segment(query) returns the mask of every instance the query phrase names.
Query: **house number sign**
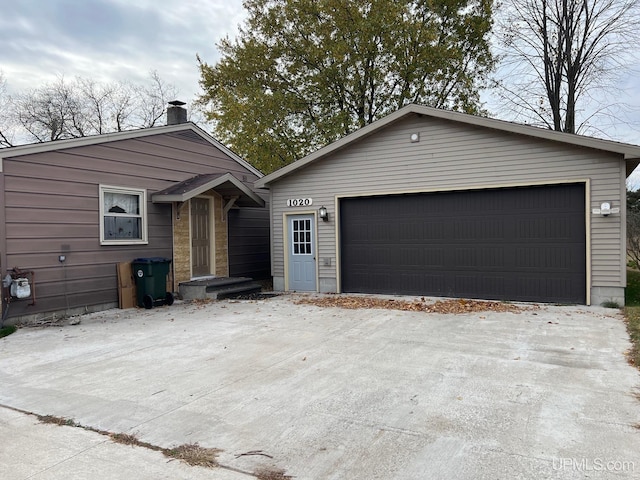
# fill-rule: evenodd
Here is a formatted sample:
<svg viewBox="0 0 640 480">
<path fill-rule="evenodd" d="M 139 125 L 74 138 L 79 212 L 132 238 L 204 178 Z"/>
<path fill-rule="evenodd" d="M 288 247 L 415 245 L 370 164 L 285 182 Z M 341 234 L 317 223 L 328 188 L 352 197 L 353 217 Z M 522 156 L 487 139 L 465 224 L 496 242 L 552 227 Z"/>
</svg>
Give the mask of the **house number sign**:
<svg viewBox="0 0 640 480">
<path fill-rule="evenodd" d="M 287 202 L 287 207 L 293 207 L 310 206 L 314 203 L 313 202 L 312 198 L 297 198 L 295 199 L 288 199 Z"/>
</svg>

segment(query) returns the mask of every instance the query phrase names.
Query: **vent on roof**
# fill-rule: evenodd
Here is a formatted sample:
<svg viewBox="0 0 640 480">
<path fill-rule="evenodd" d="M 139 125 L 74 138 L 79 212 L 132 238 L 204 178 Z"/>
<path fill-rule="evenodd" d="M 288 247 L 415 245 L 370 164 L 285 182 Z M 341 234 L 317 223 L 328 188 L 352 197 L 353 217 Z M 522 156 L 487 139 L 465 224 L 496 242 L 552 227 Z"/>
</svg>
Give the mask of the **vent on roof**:
<svg viewBox="0 0 640 480">
<path fill-rule="evenodd" d="M 187 110 L 183 107 L 186 103 L 178 100 L 174 100 L 169 102 L 169 106 L 167 109 L 167 125 L 174 125 L 188 122 L 187 121 Z"/>
<path fill-rule="evenodd" d="M 184 131 L 175 132 L 171 134 L 171 136 L 199 143 L 205 145 L 211 145 L 211 143 L 203 138 L 199 134 L 194 131 L 188 130 Z"/>
</svg>

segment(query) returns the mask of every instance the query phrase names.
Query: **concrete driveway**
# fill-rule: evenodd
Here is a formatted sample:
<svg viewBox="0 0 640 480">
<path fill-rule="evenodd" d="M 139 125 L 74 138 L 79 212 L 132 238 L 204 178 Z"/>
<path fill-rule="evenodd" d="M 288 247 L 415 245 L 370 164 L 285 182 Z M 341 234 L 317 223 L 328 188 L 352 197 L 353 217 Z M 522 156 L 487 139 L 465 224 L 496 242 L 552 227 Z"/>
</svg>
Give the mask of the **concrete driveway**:
<svg viewBox="0 0 640 480">
<path fill-rule="evenodd" d="M 545 306 L 520 312 L 448 315 L 388 310 L 347 310 L 294 304 L 295 296 L 285 295 L 266 300 L 181 304 L 149 310 L 113 310 L 83 317 L 80 325 L 22 329 L 0 342 L 0 478 L 7 479 L 205 479 L 288 478 L 271 472 L 281 471 L 296 479 L 527 479 L 640 478 L 640 408 L 638 371 L 628 365 L 623 354 L 630 346 L 621 315 L 615 309 Z M 221 449 L 218 469 L 187 466 L 146 448 L 115 444 L 103 435 L 80 428 L 42 424 L 34 417 L 11 409 L 72 419 L 81 425 L 110 432 L 133 434 L 141 441 L 164 448 L 185 444 Z"/>
</svg>

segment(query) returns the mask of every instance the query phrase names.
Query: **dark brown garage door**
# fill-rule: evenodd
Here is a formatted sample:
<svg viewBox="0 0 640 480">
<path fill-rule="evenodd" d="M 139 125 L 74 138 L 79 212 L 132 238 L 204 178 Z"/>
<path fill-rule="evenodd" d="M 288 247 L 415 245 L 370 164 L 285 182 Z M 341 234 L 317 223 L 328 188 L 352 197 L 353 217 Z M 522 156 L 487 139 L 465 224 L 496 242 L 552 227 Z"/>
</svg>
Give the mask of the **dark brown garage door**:
<svg viewBox="0 0 640 480">
<path fill-rule="evenodd" d="M 586 300 L 585 188 L 583 183 L 516 188 L 348 198 L 340 200 L 341 286 L 343 292 L 421 295 L 585 304 Z"/>
</svg>

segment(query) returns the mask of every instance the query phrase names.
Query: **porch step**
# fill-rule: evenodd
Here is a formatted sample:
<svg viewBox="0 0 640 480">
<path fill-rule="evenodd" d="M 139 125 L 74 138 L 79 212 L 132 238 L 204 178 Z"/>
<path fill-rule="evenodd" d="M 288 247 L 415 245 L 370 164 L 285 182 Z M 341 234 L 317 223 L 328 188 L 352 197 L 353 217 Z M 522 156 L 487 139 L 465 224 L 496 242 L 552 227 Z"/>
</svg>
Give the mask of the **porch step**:
<svg viewBox="0 0 640 480">
<path fill-rule="evenodd" d="M 239 286 L 235 287 L 231 287 L 224 289 L 218 290 L 215 292 L 216 296 L 216 299 L 222 299 L 233 298 L 237 296 L 243 295 L 247 295 L 260 292 L 263 287 L 259 284 L 252 282 L 253 283 L 246 284 Z"/>
<path fill-rule="evenodd" d="M 217 278 L 212 278 L 198 279 L 186 282 L 180 282 L 179 287 L 180 296 L 183 300 L 206 299 L 210 299 L 214 300 L 226 298 L 233 298 L 234 296 L 245 295 L 256 293 L 261 291 L 261 284 L 254 282 L 250 277 L 231 277 Z"/>
</svg>

